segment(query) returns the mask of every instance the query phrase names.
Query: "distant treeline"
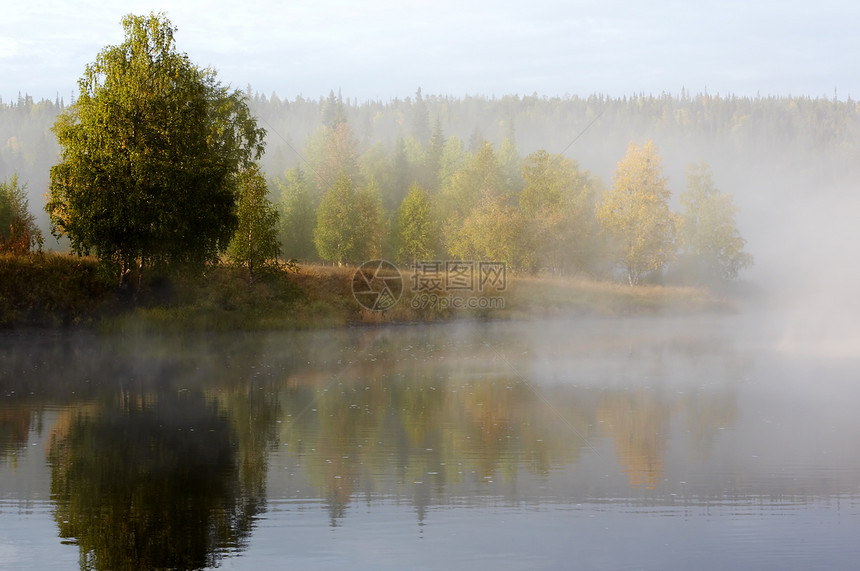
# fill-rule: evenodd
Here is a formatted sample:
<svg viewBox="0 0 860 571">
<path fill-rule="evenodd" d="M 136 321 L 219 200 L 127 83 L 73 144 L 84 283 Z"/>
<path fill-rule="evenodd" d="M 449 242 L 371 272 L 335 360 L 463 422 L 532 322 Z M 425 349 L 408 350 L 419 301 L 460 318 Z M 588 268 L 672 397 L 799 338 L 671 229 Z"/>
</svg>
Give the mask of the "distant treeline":
<svg viewBox="0 0 860 571">
<path fill-rule="evenodd" d="M 860 172 L 856 158 L 860 141 L 860 102 L 803 97 L 742 97 L 684 93 L 611 98 L 602 96 L 552 98 L 536 96 L 472 97 L 425 96 L 420 89 L 408 99 L 357 102 L 332 91 L 327 98 L 288 100 L 256 93 L 248 86 L 248 106 L 268 133 L 261 167 L 268 177 L 270 197 L 279 205 L 281 253 L 288 258 L 356 262 L 378 255 L 404 261 L 443 257 L 498 258 L 519 269 L 556 271 L 601 270 L 609 259 L 627 269 L 630 282 L 674 257 L 674 251 L 690 253 L 691 236 L 690 220 L 697 220 L 696 208 L 708 208 L 725 223 L 720 245 L 700 244 L 699 249 L 734 249 L 709 255 L 725 258 L 711 271 L 732 278 L 747 264 L 730 197 L 701 202 L 721 189 L 739 195 L 738 180 L 752 172 L 791 172 L 820 185 L 855 178 Z M 0 181 L 16 173 L 31 193 L 31 209 L 46 230 L 47 222 L 41 208 L 51 166 L 57 163 L 59 148 L 50 127 L 66 106 L 62 99 L 35 101 L 26 94 L 13 103 L 0 103 Z M 633 146 L 649 141 L 644 161 L 657 160 L 663 223 L 673 227 L 659 241 L 648 231 L 661 260 L 632 260 L 606 252 L 606 235 L 612 223 L 607 210 L 600 221 L 600 204 L 608 205 L 607 192 L 621 189 L 622 170 L 639 160 Z M 676 196 L 698 194 L 696 205 L 685 204 L 687 223 L 669 211 L 672 190 Z M 622 229 L 615 232 L 615 242 L 627 240 Z M 672 242 L 671 253 L 658 241 Z"/>
<path fill-rule="evenodd" d="M 607 179 L 630 142 L 652 139 L 670 164 L 678 164 L 681 171 L 687 163 L 706 158 L 719 174 L 721 164 L 766 162 L 776 165 L 793 165 L 799 155 L 827 156 L 822 173 L 858 175 L 860 166 L 857 160 L 860 142 L 860 101 L 790 96 L 757 98 L 683 93 L 612 98 L 598 94 L 585 97 L 504 96 L 500 97 L 468 96 L 460 98 L 417 93 L 411 98 L 361 102 L 332 92 L 328 97 L 283 99 L 274 94 L 267 96 L 248 87 L 249 105 L 269 133 L 263 167 L 272 177 L 302 163 L 300 156 L 310 137 L 340 112 L 350 125 L 362 154 L 378 143 L 390 153 L 402 138 L 427 143 L 437 122 L 446 138 L 454 136 L 464 142 L 467 150 L 477 150 L 484 139 L 498 146 L 506 138 L 514 141 L 522 156 L 540 149 L 567 155 L 595 173 Z M 0 101 L 0 179 L 16 174 L 40 198 L 47 186 L 49 168 L 57 162 L 58 145 L 49 128 L 67 104 L 62 98 L 37 101 L 23 93 L 15 102 Z M 574 143 L 576 136 L 598 115 L 595 124 Z"/>
<path fill-rule="evenodd" d="M 270 132 L 264 168 L 273 175 L 301 162 L 294 151 L 302 149 L 311 135 L 340 113 L 351 126 L 361 152 L 379 143 L 391 152 L 400 138 L 427 144 L 437 122 L 446 137 L 455 136 L 465 143 L 467 150 L 477 151 L 484 139 L 497 146 L 506 138 L 514 142 L 523 156 L 540 149 L 565 154 L 604 178 L 608 178 L 630 141 L 653 140 L 670 161 L 684 165 L 700 157 L 713 162 L 716 154 L 791 164 L 799 154 L 827 152 L 840 167 L 851 167 L 860 139 L 860 102 L 803 97 L 779 97 L 749 98 L 682 93 L 679 97 L 667 94 L 612 98 L 601 96 L 553 98 L 533 96 L 473 97 L 424 96 L 419 89 L 414 97 L 383 102 L 358 102 L 331 92 L 327 98 L 286 100 L 256 93 L 248 104 Z M 593 126 L 576 141 L 577 135 L 599 115 Z M 696 154 L 677 161 L 674 155 L 692 151 Z"/>
</svg>

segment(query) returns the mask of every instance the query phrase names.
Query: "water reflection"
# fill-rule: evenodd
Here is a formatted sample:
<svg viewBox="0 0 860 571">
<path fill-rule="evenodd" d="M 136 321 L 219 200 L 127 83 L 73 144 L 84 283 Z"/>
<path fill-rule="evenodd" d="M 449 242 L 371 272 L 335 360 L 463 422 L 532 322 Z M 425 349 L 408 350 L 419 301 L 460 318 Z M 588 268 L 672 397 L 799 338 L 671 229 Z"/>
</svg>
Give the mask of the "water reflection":
<svg viewBox="0 0 860 571">
<path fill-rule="evenodd" d="M 207 344 L 191 347 L 178 340 L 143 340 L 82 338 L 54 343 L 42 336 L 27 340 L 28 366 L 10 371 L 23 351 L 13 343 L 4 344 L 6 369 L 2 376 L 5 405 L 0 414 L 0 456 L 10 458 L 26 447 L 28 437 L 43 430 L 37 421 L 47 411 L 51 419 L 46 450 L 55 520 L 61 537 L 79 546 L 81 569 L 201 568 L 214 565 L 222 555 L 245 548 L 256 518 L 265 511 L 268 455 L 275 442 L 275 425 L 278 409 L 276 394 L 255 389 L 253 373 L 243 368 L 254 353 L 238 358 L 238 370 L 225 374 L 234 355 L 206 351 Z"/>
<path fill-rule="evenodd" d="M 722 344 L 652 341 L 627 363 L 635 361 L 626 374 L 648 372 L 646 383 L 605 378 L 607 352 L 612 360 L 618 345 L 611 339 L 601 348 L 584 332 L 548 346 L 524 336 L 509 337 L 510 331 L 446 329 L 431 335 L 425 330 L 417 338 L 409 331 L 370 331 L 355 336 L 353 344 L 337 350 L 336 366 L 300 368 L 286 375 L 285 418 L 280 435 L 284 470 L 303 474 L 311 490 L 304 495 L 325 497 L 333 527 L 345 516 L 350 502 L 368 497 L 412 500 L 421 523 L 428 506 L 484 502 L 487 497 L 511 503 L 559 503 L 629 496 L 637 490 L 654 491 L 664 483 L 667 451 L 672 424 L 683 424 L 683 439 L 690 458 L 701 457 L 710 448 L 719 431 L 733 426 L 745 360 Z M 595 477 L 595 471 L 610 470 L 625 477 L 626 487 L 616 478 Z"/>
<path fill-rule="evenodd" d="M 37 413 L 29 406 L 18 406 L 0 405 L 0 462 L 9 462 L 14 466 L 17 461 L 18 455 L 26 449 L 30 431 L 34 428 L 41 431 L 42 420 L 41 415 Z"/>
<path fill-rule="evenodd" d="M 51 495 L 56 504 L 55 516 L 61 537 L 73 539 L 80 546 L 82 569 L 198 568 L 213 565 L 219 550 L 242 547 L 249 536 L 253 519 L 264 507 L 265 495 L 255 479 L 242 478 L 237 452 L 237 437 L 230 421 L 200 394 L 187 392 L 152 395 L 123 395 L 115 402 L 96 403 L 65 409 L 50 433 Z"/>
<path fill-rule="evenodd" d="M 29 440 L 46 440 L 46 464 L 58 535 L 79 547 L 82 568 L 197 568 L 217 565 L 225 555 L 247 549 L 257 520 L 273 505 L 301 506 L 293 514 L 300 526 L 307 509 L 323 509 L 330 528 L 345 528 L 359 506 L 399 505 L 411 509 L 419 528 L 435 521 L 439 509 L 533 506 L 623 505 L 633 513 L 656 512 L 666 515 L 695 506 L 802 505 L 823 497 L 856 497 L 860 488 L 860 448 L 843 444 L 860 440 L 849 391 L 841 401 L 804 384 L 821 369 L 787 364 L 733 336 L 732 323 L 674 323 L 657 328 L 648 320 L 626 323 L 595 320 L 591 322 L 390 328 L 229 337 L 159 338 L 35 337 L 9 338 L 0 347 L 0 477 L 28 452 Z M 851 377 L 851 362 L 826 373 L 833 383 Z"/>
</svg>

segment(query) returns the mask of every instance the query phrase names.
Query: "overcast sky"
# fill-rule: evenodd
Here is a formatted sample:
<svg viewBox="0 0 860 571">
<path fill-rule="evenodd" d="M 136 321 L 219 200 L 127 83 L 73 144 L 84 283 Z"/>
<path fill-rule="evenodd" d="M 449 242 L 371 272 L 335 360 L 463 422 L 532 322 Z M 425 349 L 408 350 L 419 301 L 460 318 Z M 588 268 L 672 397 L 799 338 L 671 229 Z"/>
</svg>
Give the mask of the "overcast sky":
<svg viewBox="0 0 860 571">
<path fill-rule="evenodd" d="M 15 0 L 0 13 L 0 98 L 14 101 L 19 92 L 52 99 L 58 94 L 68 102 L 85 67 L 105 45 L 122 42 L 121 17 L 164 10 L 178 30 L 177 44 L 197 64 L 216 68 L 223 82 L 291 99 L 300 94 L 313 99 L 340 88 L 345 98 L 386 100 L 411 96 L 420 85 L 425 94 L 502 96 L 507 94 L 560 96 L 602 93 L 613 96 L 686 91 L 752 96 L 760 95 L 860 96 L 860 3 L 827 1 L 653 2 L 520 0 L 401 2 L 324 0 L 281 2 L 165 1 L 131 2 Z"/>
</svg>

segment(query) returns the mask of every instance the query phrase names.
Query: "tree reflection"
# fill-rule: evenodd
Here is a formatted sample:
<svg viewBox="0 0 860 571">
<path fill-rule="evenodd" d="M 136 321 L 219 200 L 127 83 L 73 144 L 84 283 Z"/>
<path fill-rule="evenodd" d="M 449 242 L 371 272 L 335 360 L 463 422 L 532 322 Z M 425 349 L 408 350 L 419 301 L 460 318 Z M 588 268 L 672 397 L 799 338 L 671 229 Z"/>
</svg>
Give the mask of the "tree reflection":
<svg viewBox="0 0 860 571">
<path fill-rule="evenodd" d="M 41 427 L 41 414 L 34 411 L 29 405 L 20 405 L 14 406 L 7 405 L 0 407 L 0 461 L 11 461 L 11 465 L 16 465 L 18 454 L 26 449 L 31 427 L 35 424 L 38 431 Z"/>
<path fill-rule="evenodd" d="M 293 375 L 287 382 L 287 391 L 282 398 L 287 416 L 282 435 L 286 450 L 300 457 L 306 476 L 326 502 L 332 527 L 338 526 L 356 492 L 411 496 L 420 522 L 424 519 L 426 508 L 453 494 L 455 488 L 468 489 L 498 482 L 514 490 L 522 467 L 539 476 L 546 476 L 552 468 L 575 462 L 588 438 L 591 413 L 576 393 L 555 389 L 548 394 L 554 405 L 516 377 L 507 374 L 485 379 L 449 371 L 444 363 L 409 363 L 393 370 L 386 363 L 370 359 L 350 365 L 349 373 L 332 384 L 325 376 Z"/>
<path fill-rule="evenodd" d="M 265 508 L 260 478 L 265 476 L 265 468 L 241 457 L 239 437 L 229 417 L 219 412 L 217 403 L 208 400 L 200 393 L 185 391 L 154 395 L 123 395 L 119 403 L 113 402 L 67 409 L 57 423 L 51 436 L 49 455 L 52 473 L 52 495 L 56 504 L 55 515 L 61 537 L 72 539 L 80 546 L 82 569 L 198 568 L 213 565 L 224 550 L 242 548 L 246 542 L 255 516 Z"/>
<path fill-rule="evenodd" d="M 282 380 L 281 400 L 285 406 L 281 436 L 285 451 L 326 504 L 332 526 L 339 526 L 356 496 L 410 498 L 421 524 L 433 505 L 489 496 L 515 501 L 571 501 L 572 497 L 640 495 L 656 489 L 665 479 L 667 447 L 674 422 L 684 422 L 689 459 L 700 457 L 712 444 L 720 429 L 733 424 L 737 411 L 739 363 L 733 348 L 710 343 L 656 341 L 620 362 L 615 352 L 624 339 L 610 338 L 611 345 L 571 343 L 571 357 L 561 353 L 555 361 L 571 367 L 556 374 L 536 366 L 535 382 L 517 372 L 511 362 L 524 370 L 543 361 L 516 360 L 523 354 L 520 336 L 500 343 L 510 354 L 500 360 L 498 351 L 465 339 L 436 344 L 421 338 L 423 345 L 382 332 L 362 332 L 361 342 L 329 358 L 290 370 Z M 577 467 L 583 454 L 594 457 L 613 447 L 627 484 L 621 489 L 592 478 L 591 466 Z M 663 388 L 647 388 L 637 381 L 643 370 L 663 384 Z"/>
<path fill-rule="evenodd" d="M 722 428 L 731 427 L 738 413 L 738 382 L 748 365 L 734 346 L 673 333 L 667 339 L 601 329 L 595 335 L 584 329 L 572 336 L 542 334 L 532 341 L 519 326 L 488 335 L 475 328 L 391 328 L 262 337 L 163 339 L 82 339 L 66 345 L 47 344 L 37 369 L 0 346 L 0 357 L 11 356 L 15 374 L 0 375 L 0 388 L 9 394 L 30 395 L 25 404 L 0 413 L 0 445 L 12 454 L 24 446 L 43 411 L 63 410 L 53 429 L 49 455 L 60 535 L 79 544 L 84 568 L 200 567 L 215 564 L 226 550 L 242 548 L 263 505 L 267 484 L 285 495 L 323 499 L 332 526 L 339 526 L 357 497 L 411 501 L 421 524 L 434 506 L 491 497 L 513 502 L 563 502 L 592 497 L 655 496 L 674 464 L 667 443 L 677 442 L 686 462 L 707 463 Z M 612 448 L 625 477 L 620 488 L 611 480 L 593 478 L 594 460 Z M 267 471 L 274 441 L 291 470 Z M 120 386 L 136 388 L 121 394 Z"/>
<path fill-rule="evenodd" d="M 647 392 L 641 391 L 634 394 L 626 393 L 614 393 L 607 396 L 598 408 L 597 415 L 598 421 L 606 423 L 614 441 L 619 460 L 632 488 L 654 489 L 662 476 L 664 455 L 668 439 L 670 412 L 669 404 Z"/>
</svg>

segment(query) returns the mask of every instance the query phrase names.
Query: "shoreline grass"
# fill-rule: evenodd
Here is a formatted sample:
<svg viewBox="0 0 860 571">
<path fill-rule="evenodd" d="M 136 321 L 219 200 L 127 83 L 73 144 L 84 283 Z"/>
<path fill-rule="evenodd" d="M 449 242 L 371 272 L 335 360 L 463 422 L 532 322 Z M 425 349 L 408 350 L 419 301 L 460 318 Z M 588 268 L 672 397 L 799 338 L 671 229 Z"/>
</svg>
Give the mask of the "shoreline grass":
<svg viewBox="0 0 860 571">
<path fill-rule="evenodd" d="M 399 301 L 386 311 L 365 310 L 353 296 L 352 283 L 356 268 L 301 264 L 295 272 L 281 266 L 262 273 L 251 289 L 244 268 L 221 264 L 208 267 L 202 275 L 150 278 L 136 295 L 120 289 L 101 273 L 95 259 L 52 253 L 24 256 L 0 255 L 0 328 L 86 328 L 106 332 L 251 331 L 255 330 L 310 329 L 367 325 L 422 323 L 456 320 L 520 320 L 567 316 L 620 316 L 668 313 L 675 314 L 736 311 L 736 303 L 705 288 L 651 285 L 634 287 L 623 284 L 579 278 L 508 275 L 503 291 L 444 291 L 427 295 L 411 290 L 411 270 L 401 269 L 403 290 Z M 475 307 L 465 306 L 470 298 Z"/>
</svg>

